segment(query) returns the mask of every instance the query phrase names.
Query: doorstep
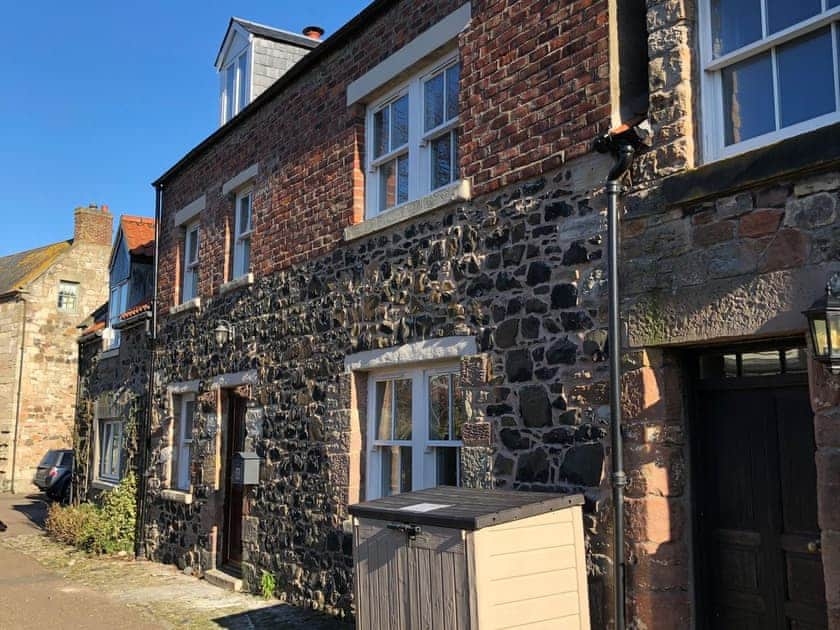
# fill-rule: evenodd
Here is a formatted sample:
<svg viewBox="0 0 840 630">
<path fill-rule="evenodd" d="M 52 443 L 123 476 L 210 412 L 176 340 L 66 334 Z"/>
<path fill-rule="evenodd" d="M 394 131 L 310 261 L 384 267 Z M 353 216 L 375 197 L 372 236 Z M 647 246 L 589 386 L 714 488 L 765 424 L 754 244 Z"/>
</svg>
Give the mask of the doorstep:
<svg viewBox="0 0 840 630">
<path fill-rule="evenodd" d="M 241 578 L 229 574 L 217 569 L 213 569 L 204 573 L 204 577 L 207 582 L 213 585 L 232 592 L 242 592 L 243 582 Z"/>
</svg>

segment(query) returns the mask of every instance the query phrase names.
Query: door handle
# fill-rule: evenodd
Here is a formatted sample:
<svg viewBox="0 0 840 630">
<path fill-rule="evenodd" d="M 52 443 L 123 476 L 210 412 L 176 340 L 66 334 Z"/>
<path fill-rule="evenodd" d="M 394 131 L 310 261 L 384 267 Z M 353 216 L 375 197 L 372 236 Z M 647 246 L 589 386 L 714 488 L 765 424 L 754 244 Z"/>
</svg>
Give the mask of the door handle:
<svg viewBox="0 0 840 630">
<path fill-rule="evenodd" d="M 814 554 L 821 552 L 821 540 L 816 540 L 808 542 L 807 547 L 807 552 Z"/>
</svg>

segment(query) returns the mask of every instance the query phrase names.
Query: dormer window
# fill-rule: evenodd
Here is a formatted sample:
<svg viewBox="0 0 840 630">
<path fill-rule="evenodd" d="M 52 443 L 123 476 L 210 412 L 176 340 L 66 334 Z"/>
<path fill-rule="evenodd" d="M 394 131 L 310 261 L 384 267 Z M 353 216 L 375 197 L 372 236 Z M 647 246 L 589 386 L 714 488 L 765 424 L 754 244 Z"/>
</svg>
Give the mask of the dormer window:
<svg viewBox="0 0 840 630">
<path fill-rule="evenodd" d="M 222 85 L 221 90 L 221 124 L 225 124 L 243 109 L 250 101 L 250 85 L 248 67 L 248 47 L 239 54 L 233 57 L 221 72 Z"/>
</svg>

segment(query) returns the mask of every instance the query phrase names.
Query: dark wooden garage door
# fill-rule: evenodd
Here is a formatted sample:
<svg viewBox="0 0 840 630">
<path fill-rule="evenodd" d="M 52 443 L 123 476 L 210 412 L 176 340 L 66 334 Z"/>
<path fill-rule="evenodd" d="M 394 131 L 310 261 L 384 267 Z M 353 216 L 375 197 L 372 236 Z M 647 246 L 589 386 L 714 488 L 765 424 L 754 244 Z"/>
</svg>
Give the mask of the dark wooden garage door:
<svg viewBox="0 0 840 630">
<path fill-rule="evenodd" d="M 760 351 L 717 353 L 700 357 L 693 428 L 695 487 L 698 533 L 698 609 L 702 628 L 756 630 L 801 630 L 827 627 L 823 571 L 818 543 L 814 433 L 803 351 L 799 348 L 779 347 Z"/>
</svg>

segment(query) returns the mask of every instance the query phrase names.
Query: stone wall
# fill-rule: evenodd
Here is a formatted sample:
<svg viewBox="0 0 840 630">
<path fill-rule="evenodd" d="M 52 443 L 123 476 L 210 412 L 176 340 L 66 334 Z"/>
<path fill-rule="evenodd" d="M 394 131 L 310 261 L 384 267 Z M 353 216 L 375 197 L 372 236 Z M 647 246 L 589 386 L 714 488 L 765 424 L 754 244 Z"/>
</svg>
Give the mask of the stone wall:
<svg viewBox="0 0 840 630">
<path fill-rule="evenodd" d="M 276 572 L 282 594 L 291 601 L 345 614 L 351 607 L 350 538 L 341 530 L 352 489 L 352 470 L 360 468 L 358 416 L 353 413 L 353 380 L 344 370 L 344 356 L 360 351 L 395 346 L 416 340 L 459 335 L 475 336 L 480 357 L 462 364 L 472 429 L 465 429 L 464 477 L 473 484 L 522 489 L 585 491 L 588 501 L 586 527 L 589 535 L 594 619 L 603 619 L 606 521 L 601 519 L 606 486 L 602 488 L 607 412 L 602 231 L 605 217 L 598 183 L 609 166 L 606 159 L 588 157 L 546 176 L 471 203 L 457 205 L 348 244 L 332 254 L 258 280 L 251 287 L 204 302 L 201 310 L 164 318 L 160 334 L 161 352 L 157 359 L 150 518 L 147 528 L 147 547 L 151 557 L 206 570 L 221 501 L 217 458 L 218 404 L 215 392 L 220 375 L 255 371 L 256 379 L 249 391 L 254 422 L 249 437 L 265 461 L 263 482 L 251 492 L 247 529 L 254 544 L 246 547 L 252 589 L 262 568 Z M 197 416 L 192 501 L 189 506 L 169 500 L 164 490 L 169 460 L 170 385 L 196 381 L 201 405 Z M 220 318 L 233 322 L 236 333 L 234 344 L 218 349 L 212 333 Z"/>
<path fill-rule="evenodd" d="M 150 342 L 147 330 L 148 319 L 142 316 L 133 324 L 122 329 L 119 350 L 116 356 L 107 355 L 103 358 L 101 337 L 96 335 L 79 343 L 79 386 L 73 445 L 76 455 L 76 464 L 74 480 L 74 496 L 84 500 L 93 499 L 106 484 L 97 481 L 98 458 L 96 452 L 96 410 L 98 402 L 121 410 L 121 416 L 124 421 L 123 436 L 123 474 L 129 471 L 137 472 L 138 432 L 143 425 L 148 407 L 148 394 L 150 358 Z"/>
<path fill-rule="evenodd" d="M 11 475 L 12 453 L 17 405 L 17 387 L 19 375 L 20 339 L 24 314 L 24 304 L 14 296 L 0 300 L 0 390 L 3 394 L 0 398 L 0 492 L 6 491 Z"/>
<path fill-rule="evenodd" d="M 15 461 L 15 492 L 36 491 L 32 482 L 38 464 L 48 449 L 71 448 L 75 411 L 77 376 L 77 326 L 81 319 L 107 299 L 109 245 L 82 242 L 73 245 L 44 273 L 28 285 L 26 319 L 20 413 Z M 61 312 L 57 307 L 59 284 L 61 280 L 79 283 L 78 307 L 75 313 Z M 6 314 L 14 320 L 11 326 L 20 326 L 20 313 L 8 308 Z M 3 475 L 0 479 L 0 489 L 10 489 L 11 475 Z M 14 418 L 13 414 L 7 440 L 14 441 Z M 13 374 L 15 385 L 8 394 L 15 401 L 17 374 Z M 97 220 L 104 216 L 109 222 L 111 215 L 97 212 Z M 16 334 L 14 340 L 19 352 L 20 335 Z"/>
</svg>

